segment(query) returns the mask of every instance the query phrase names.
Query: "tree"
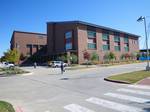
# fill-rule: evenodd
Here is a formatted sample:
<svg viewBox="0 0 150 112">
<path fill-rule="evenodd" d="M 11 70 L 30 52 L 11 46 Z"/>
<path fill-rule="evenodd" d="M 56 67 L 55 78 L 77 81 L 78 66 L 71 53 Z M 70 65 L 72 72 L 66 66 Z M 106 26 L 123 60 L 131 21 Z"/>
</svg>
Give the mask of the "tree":
<svg viewBox="0 0 150 112">
<path fill-rule="evenodd" d="M 90 55 L 87 51 L 85 52 L 84 52 L 83 56 L 84 54 L 84 59 L 89 61 L 90 59 Z"/>
<path fill-rule="evenodd" d="M 18 63 L 20 58 L 20 54 L 17 49 L 12 49 L 14 50 L 7 50 L 7 52 L 4 52 L 4 60 L 9 62 Z"/>
<path fill-rule="evenodd" d="M 104 59 L 108 60 L 109 61 L 113 61 L 116 57 L 114 53 L 112 52 L 107 53 L 105 54 Z"/>
<path fill-rule="evenodd" d="M 90 59 L 90 55 L 86 50 L 83 54 L 84 58 L 86 60 L 86 64 L 88 68 L 88 64 Z"/>
<path fill-rule="evenodd" d="M 70 58 L 71 63 L 75 64 L 76 62 L 77 64 L 78 59 L 77 55 L 73 54 L 72 55 L 71 53 Z"/>
<path fill-rule="evenodd" d="M 61 55 L 63 56 L 58 57 L 58 59 L 64 62 L 67 62 L 67 56 L 65 55 Z"/>
<path fill-rule="evenodd" d="M 94 51 L 91 55 L 91 60 L 93 64 L 98 64 L 99 62 L 99 57 L 97 53 L 95 52 Z"/>
</svg>

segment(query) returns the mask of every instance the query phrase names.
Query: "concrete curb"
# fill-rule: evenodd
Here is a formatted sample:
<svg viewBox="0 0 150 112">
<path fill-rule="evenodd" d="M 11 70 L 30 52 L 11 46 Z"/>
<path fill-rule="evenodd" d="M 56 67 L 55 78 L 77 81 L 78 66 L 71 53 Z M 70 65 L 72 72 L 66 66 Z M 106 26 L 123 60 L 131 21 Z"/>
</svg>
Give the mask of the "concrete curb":
<svg viewBox="0 0 150 112">
<path fill-rule="evenodd" d="M 124 84 L 132 84 L 126 81 L 115 80 L 107 79 L 109 78 L 104 78 L 104 80 L 111 82 L 119 83 Z"/>
<path fill-rule="evenodd" d="M 28 76 L 28 75 L 32 75 L 34 73 L 32 72 L 29 73 L 19 74 L 16 75 Z"/>
</svg>

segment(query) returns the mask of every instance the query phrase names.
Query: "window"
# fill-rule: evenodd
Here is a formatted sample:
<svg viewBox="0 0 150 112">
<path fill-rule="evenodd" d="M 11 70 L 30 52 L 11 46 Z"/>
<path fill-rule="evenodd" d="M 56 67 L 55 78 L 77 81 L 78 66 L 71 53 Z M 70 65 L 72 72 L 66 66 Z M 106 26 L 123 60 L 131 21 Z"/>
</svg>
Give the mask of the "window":
<svg viewBox="0 0 150 112">
<path fill-rule="evenodd" d="M 128 35 L 125 35 L 124 39 L 124 43 L 129 43 Z"/>
<path fill-rule="evenodd" d="M 65 33 L 65 37 L 66 39 L 71 38 L 72 38 L 72 31 L 67 32 Z"/>
<path fill-rule="evenodd" d="M 68 50 L 72 49 L 72 45 L 73 47 L 72 42 L 72 37 L 73 39 L 72 35 L 72 31 L 69 31 L 65 33 L 65 49 Z"/>
<path fill-rule="evenodd" d="M 120 51 L 120 46 L 115 46 L 114 49 L 115 47 L 115 51 Z"/>
<path fill-rule="evenodd" d="M 110 49 L 109 46 L 110 45 L 103 45 L 103 51 L 108 51 Z"/>
<path fill-rule="evenodd" d="M 96 32 L 94 31 L 87 31 L 88 37 L 89 38 L 95 38 L 96 36 Z"/>
<path fill-rule="evenodd" d="M 120 37 L 116 36 L 114 36 L 114 41 L 116 42 L 120 42 Z"/>
<path fill-rule="evenodd" d="M 110 50 L 110 47 L 109 42 L 110 44 L 109 39 L 109 32 L 107 31 L 103 31 L 102 35 L 103 45 L 103 51 L 107 51 Z"/>
<path fill-rule="evenodd" d="M 65 47 L 66 49 L 67 50 L 72 49 L 72 43 L 66 43 Z"/>
<path fill-rule="evenodd" d="M 96 49 L 96 31 L 88 30 L 87 32 L 88 38 L 87 43 L 88 41 L 88 46 L 87 44 L 89 50 L 90 49 Z"/>
<path fill-rule="evenodd" d="M 96 43 L 88 43 L 88 49 L 96 49 Z"/>
<path fill-rule="evenodd" d="M 102 36 L 102 40 L 109 40 L 109 34 L 105 33 L 103 33 Z"/>
<path fill-rule="evenodd" d="M 129 47 L 127 45 L 125 48 L 124 46 L 125 52 L 127 52 L 129 51 Z"/>
</svg>

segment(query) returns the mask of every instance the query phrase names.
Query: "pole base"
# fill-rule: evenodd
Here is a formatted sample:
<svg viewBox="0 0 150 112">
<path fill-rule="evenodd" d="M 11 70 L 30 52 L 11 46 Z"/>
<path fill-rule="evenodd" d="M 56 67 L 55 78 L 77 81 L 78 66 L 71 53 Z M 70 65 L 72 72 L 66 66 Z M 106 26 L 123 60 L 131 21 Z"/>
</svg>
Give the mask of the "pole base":
<svg viewBox="0 0 150 112">
<path fill-rule="evenodd" d="M 150 67 L 148 66 L 146 66 L 146 71 L 150 71 Z"/>
</svg>

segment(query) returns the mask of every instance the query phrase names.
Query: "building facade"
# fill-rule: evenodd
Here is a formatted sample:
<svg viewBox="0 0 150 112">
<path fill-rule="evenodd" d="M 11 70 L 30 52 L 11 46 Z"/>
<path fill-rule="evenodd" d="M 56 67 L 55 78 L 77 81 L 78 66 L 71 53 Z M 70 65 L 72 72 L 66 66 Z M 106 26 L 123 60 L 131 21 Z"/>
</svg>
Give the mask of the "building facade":
<svg viewBox="0 0 150 112">
<path fill-rule="evenodd" d="M 14 49 L 14 48 L 18 50 L 20 54 L 26 57 L 26 56 L 29 57 L 33 55 L 39 56 L 46 55 L 47 51 L 46 48 L 47 50 L 47 36 L 46 34 L 36 33 L 30 32 L 14 31 L 12 35 L 12 37 L 10 43 L 10 48 L 13 49 Z"/>
<path fill-rule="evenodd" d="M 116 60 L 120 60 L 121 55 L 125 54 L 126 53 L 134 53 L 139 51 L 139 48 L 138 35 L 133 34 L 118 30 L 93 24 L 85 22 L 79 21 L 68 21 L 64 22 L 48 22 L 47 25 L 47 51 L 48 55 L 54 57 L 65 53 L 69 56 L 71 52 L 77 55 L 78 59 L 78 63 L 80 64 L 85 62 L 84 56 L 84 52 L 92 53 L 94 52 L 98 54 L 100 62 L 104 60 L 105 53 L 112 52 L 116 55 Z"/>
</svg>

